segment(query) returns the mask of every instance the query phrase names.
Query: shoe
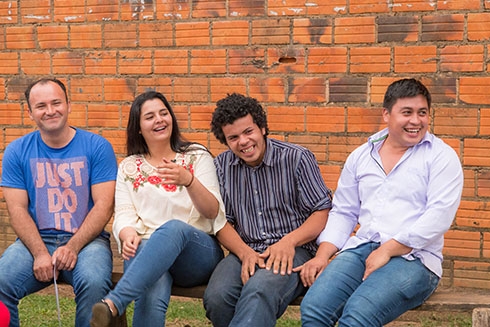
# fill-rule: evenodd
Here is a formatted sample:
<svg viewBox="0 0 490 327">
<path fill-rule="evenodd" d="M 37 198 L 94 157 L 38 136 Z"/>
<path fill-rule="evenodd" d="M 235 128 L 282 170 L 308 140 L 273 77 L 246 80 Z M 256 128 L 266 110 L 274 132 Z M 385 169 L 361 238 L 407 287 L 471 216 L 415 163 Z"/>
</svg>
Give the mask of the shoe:
<svg viewBox="0 0 490 327">
<path fill-rule="evenodd" d="M 116 319 L 113 317 L 109 306 L 108 304 L 102 301 L 97 303 L 92 307 L 92 317 L 90 321 L 90 326 L 93 327 L 110 327 L 112 322 Z"/>
</svg>

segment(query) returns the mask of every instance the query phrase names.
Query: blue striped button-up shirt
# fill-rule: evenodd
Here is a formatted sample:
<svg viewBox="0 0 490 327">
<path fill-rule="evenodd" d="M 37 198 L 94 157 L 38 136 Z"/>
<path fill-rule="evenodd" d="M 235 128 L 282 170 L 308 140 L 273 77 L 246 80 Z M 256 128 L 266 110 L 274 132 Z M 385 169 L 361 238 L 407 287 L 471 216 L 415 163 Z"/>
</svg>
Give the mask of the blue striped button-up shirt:
<svg viewBox="0 0 490 327">
<path fill-rule="evenodd" d="M 235 228 L 245 243 L 260 253 L 271 245 L 279 241 L 282 237 L 301 226 L 313 212 L 331 208 L 331 192 L 325 185 L 315 158 L 312 152 L 301 146 L 272 139 L 267 139 L 267 146 L 263 161 L 260 165 L 253 167 L 246 164 L 229 150 L 219 155 L 215 160 L 222 195 L 226 210 L 227 219 Z M 313 254 L 316 252 L 317 246 L 313 240 L 303 246 Z"/>
</svg>

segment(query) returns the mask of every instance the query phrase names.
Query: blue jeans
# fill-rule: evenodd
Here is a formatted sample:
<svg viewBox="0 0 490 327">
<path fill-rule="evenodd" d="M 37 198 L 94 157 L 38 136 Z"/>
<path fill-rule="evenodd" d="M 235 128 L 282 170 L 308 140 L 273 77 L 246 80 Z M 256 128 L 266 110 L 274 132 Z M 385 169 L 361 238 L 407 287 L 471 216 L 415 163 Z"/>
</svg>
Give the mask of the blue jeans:
<svg viewBox="0 0 490 327">
<path fill-rule="evenodd" d="M 99 301 L 110 289 L 112 285 L 111 279 L 112 271 L 112 254 L 109 239 L 98 237 L 79 251 L 76 267 L 71 271 L 60 271 L 58 281 L 63 281 L 73 286 L 76 305 L 76 314 L 75 327 L 89 327 L 92 306 Z M 52 282 L 40 282 L 34 277 L 33 268 L 34 261 L 32 255 L 21 241 L 17 240 L 7 248 L 0 259 L 0 301 L 4 303 L 9 310 L 11 317 L 10 327 L 19 326 L 18 303 L 23 297 L 36 292 L 52 284 Z M 66 244 L 70 238 L 71 234 L 43 236 L 42 238 L 50 254 L 51 254 L 59 247 Z"/>
<path fill-rule="evenodd" d="M 215 238 L 179 220 L 171 220 L 158 228 L 147 241 L 141 244 L 138 249 L 137 254 L 126 266 L 124 274 L 114 289 L 105 297 L 112 301 L 121 315 L 132 300 L 136 300 L 133 319 L 133 327 L 140 326 L 164 326 L 167 309 L 171 294 L 172 283 L 182 287 L 189 287 L 206 284 L 214 268 L 223 257 L 223 251 Z"/>
<path fill-rule="evenodd" d="M 422 304 L 436 289 L 439 281 L 439 277 L 426 268 L 419 259 L 410 261 L 400 257 L 394 257 L 385 265 L 375 271 L 363 282 L 362 278 L 365 270 L 365 261 L 371 252 L 379 247 L 379 243 L 367 243 L 340 253 L 337 257 L 333 259 L 307 292 L 301 304 L 302 327 L 334 326 L 338 320 L 338 327 L 357 327 L 382 326 L 392 321 L 405 312 Z"/>
<path fill-rule="evenodd" d="M 203 303 L 206 310 L 206 315 L 211 321 L 214 327 L 251 326 L 272 327 L 276 325 L 276 321 L 284 312 L 291 301 L 304 292 L 304 288 L 297 273 L 286 275 L 275 274 L 269 270 L 257 268 L 255 273 L 244 286 L 241 279 L 241 270 L 242 264 L 238 257 L 231 253 L 219 263 L 210 279 L 204 295 Z M 298 266 L 311 259 L 312 255 L 305 249 L 298 247 L 294 258 L 294 267 Z"/>
</svg>

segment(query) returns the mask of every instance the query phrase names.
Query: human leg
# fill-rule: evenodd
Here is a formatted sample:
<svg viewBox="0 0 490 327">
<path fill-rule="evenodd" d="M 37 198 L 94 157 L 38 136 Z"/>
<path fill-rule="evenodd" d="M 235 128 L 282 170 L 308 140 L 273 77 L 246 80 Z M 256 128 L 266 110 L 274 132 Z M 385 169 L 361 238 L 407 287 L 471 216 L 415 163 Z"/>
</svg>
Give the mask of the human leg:
<svg viewBox="0 0 490 327">
<path fill-rule="evenodd" d="M 437 287 L 439 280 L 437 276 L 425 267 L 419 259 L 411 261 L 405 259 L 401 257 L 394 257 L 384 266 L 373 272 L 357 289 L 351 296 L 346 304 L 338 325 L 340 327 L 363 327 L 376 326 L 380 327 L 392 321 L 405 312 L 423 303 L 434 291 Z"/>
<path fill-rule="evenodd" d="M 112 285 L 112 253 L 109 240 L 102 237 L 98 237 L 88 244 L 79 252 L 77 262 L 75 268 L 71 271 L 64 271 L 60 272 L 60 280 L 63 280 L 72 285 L 75 294 L 76 310 L 76 315 L 75 326 L 80 327 L 89 326 L 89 322 L 92 314 L 92 306 L 96 303 L 108 293 Z"/>
<path fill-rule="evenodd" d="M 235 306 L 240 296 L 241 290 L 243 286 L 241 279 L 241 262 L 237 256 L 232 253 L 230 253 L 217 265 L 210 278 L 203 297 L 203 302 L 207 317 L 212 323 L 214 327 L 228 327 L 233 317 L 235 310 Z"/>
<path fill-rule="evenodd" d="M 208 281 L 209 277 L 217 264 L 223 257 L 223 252 L 219 244 L 216 239 L 199 230 L 189 225 L 179 221 L 167 222 L 168 227 L 161 227 L 168 229 L 170 233 L 176 234 L 181 228 L 188 239 L 187 245 L 183 247 L 180 253 L 176 258 L 171 267 L 150 287 L 140 296 L 136 299 L 134 312 L 133 327 L 156 326 L 165 326 L 166 313 L 171 295 L 171 288 L 173 283 L 186 287 L 204 284 Z M 141 251 L 142 247 L 140 244 L 138 251 Z M 142 241 L 143 248 L 148 242 L 147 240 L 144 245 Z"/>
<path fill-rule="evenodd" d="M 34 261 L 30 252 L 20 240 L 17 240 L 5 250 L 0 260 L 0 301 L 3 302 L 8 309 L 10 314 L 10 326 L 15 327 L 19 326 L 18 303 L 24 297 L 30 294 L 38 291 L 50 285 L 50 282 L 46 283 L 38 281 L 35 277 L 33 271 L 33 265 Z"/>
<path fill-rule="evenodd" d="M 212 262 L 213 268 L 222 256 L 222 251 L 215 239 L 203 232 L 181 221 L 173 220 L 166 223 L 157 229 L 148 240 L 145 245 L 125 272 L 113 291 L 109 292 L 106 299 L 111 301 L 117 309 L 118 313 L 122 313 L 131 301 L 138 298 L 147 293 L 164 274 L 168 272 L 181 254 L 187 252 L 194 253 L 195 260 L 203 259 L 207 262 Z M 192 262 L 192 257 L 187 257 L 189 267 L 198 275 L 202 270 L 197 268 Z M 171 290 L 167 285 L 166 293 L 170 294 Z M 202 252 L 195 249 L 206 249 Z"/>
<path fill-rule="evenodd" d="M 236 305 L 234 317 L 230 323 L 230 327 L 261 326 L 265 327 L 269 326 L 272 327 L 276 325 L 276 321 L 285 311 L 291 301 L 304 292 L 305 288 L 302 284 L 298 273 L 294 273 L 287 275 L 274 274 L 271 270 L 259 269 L 255 273 L 243 287 L 240 297 Z M 293 265 L 297 267 L 312 258 L 310 254 L 305 248 L 297 247 Z"/>
<path fill-rule="evenodd" d="M 326 326 L 333 327 L 341 315 L 346 302 L 351 295 L 361 283 L 365 268 L 365 260 L 370 253 L 379 246 L 375 243 L 369 243 L 340 253 L 337 257 L 333 259 L 309 289 L 303 299 L 300 307 L 302 323 L 302 327 L 315 327 Z"/>
</svg>

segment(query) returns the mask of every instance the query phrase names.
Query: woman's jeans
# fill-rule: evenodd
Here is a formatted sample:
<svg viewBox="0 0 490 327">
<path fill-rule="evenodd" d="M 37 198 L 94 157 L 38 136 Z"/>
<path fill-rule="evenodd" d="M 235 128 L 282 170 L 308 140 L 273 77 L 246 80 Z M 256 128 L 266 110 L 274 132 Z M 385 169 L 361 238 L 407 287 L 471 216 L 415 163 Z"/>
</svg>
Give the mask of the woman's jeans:
<svg viewBox="0 0 490 327">
<path fill-rule="evenodd" d="M 189 287 L 206 284 L 214 268 L 223 257 L 223 251 L 215 238 L 179 220 L 171 220 L 159 227 L 148 240 L 142 242 L 139 247 L 136 256 L 129 261 L 125 263 L 125 272 L 113 291 L 108 294 L 105 298 L 112 300 L 119 314 L 123 313 L 131 301 L 135 299 L 135 304 L 133 320 L 133 327 L 142 326 L 165 326 L 166 313 L 171 294 L 172 283 L 182 287 Z"/>
<path fill-rule="evenodd" d="M 230 253 L 216 268 L 209 282 L 205 292 L 203 301 L 207 316 L 215 327 L 241 326 L 246 327 L 254 326 L 267 327 L 272 327 L 276 325 L 276 320 L 283 314 L 290 302 L 303 293 L 305 289 L 300 280 L 298 272 L 287 275 L 275 274 L 270 270 L 256 268 L 255 274 L 243 285 L 241 278 L 241 272 L 242 264 L 238 257 Z M 305 248 L 297 247 L 294 259 L 294 268 L 311 259 L 312 256 Z"/>
<path fill-rule="evenodd" d="M 60 271 L 58 281 L 63 281 L 73 286 L 76 305 L 76 314 L 75 327 L 88 327 L 92 312 L 92 306 L 100 300 L 110 289 L 112 285 L 111 279 L 112 271 L 112 254 L 109 239 L 102 237 L 98 237 L 87 245 L 79 252 L 75 268 L 71 271 Z M 21 241 L 17 240 L 7 248 L 0 259 L 0 300 L 8 307 L 11 317 L 10 327 L 15 327 L 19 326 L 18 306 L 19 300 L 28 295 L 36 292 L 52 284 L 54 282 L 40 282 L 34 277 L 33 268 L 34 261 L 32 255 Z M 42 236 L 42 239 L 51 255 L 57 248 L 64 245 L 69 241 L 71 234 Z"/>
<path fill-rule="evenodd" d="M 362 281 L 365 268 L 365 261 L 371 252 L 379 247 L 379 243 L 367 243 L 340 253 L 337 257 L 333 259 L 307 292 L 301 304 L 302 327 L 334 326 L 338 320 L 338 327 L 357 327 L 382 326 L 392 321 L 405 312 L 422 304 L 436 289 L 439 281 L 439 277 L 426 268 L 419 259 L 410 261 L 400 257 L 394 257 L 385 265 L 373 272 L 366 280 Z"/>
</svg>

